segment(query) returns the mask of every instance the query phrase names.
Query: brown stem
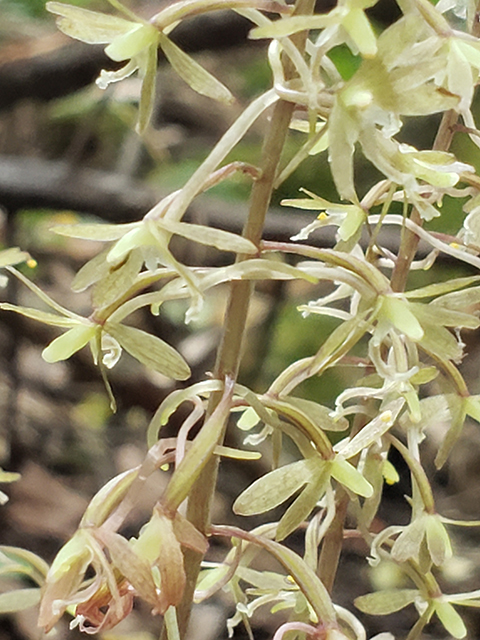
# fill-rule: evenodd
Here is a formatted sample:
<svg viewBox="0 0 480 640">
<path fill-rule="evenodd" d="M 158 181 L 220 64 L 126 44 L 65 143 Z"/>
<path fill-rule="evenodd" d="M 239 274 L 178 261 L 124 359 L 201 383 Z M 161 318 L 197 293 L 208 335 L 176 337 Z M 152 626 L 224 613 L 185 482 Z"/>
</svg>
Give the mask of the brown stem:
<svg viewBox="0 0 480 640">
<path fill-rule="evenodd" d="M 294 104 L 280 101 L 275 104 L 265 137 L 260 165 L 261 176 L 253 185 L 248 214 L 242 235 L 258 245 L 261 240 L 265 218 L 270 202 L 274 183 L 294 106 Z M 216 378 L 223 379 L 227 375 L 233 379 L 237 377 L 240 363 L 250 301 L 253 289 L 252 284 L 247 281 L 233 281 L 230 286 L 230 294 L 224 324 L 223 336 L 218 352 L 214 374 Z M 188 500 L 187 518 L 202 532 L 207 532 L 210 524 L 211 507 L 215 490 L 218 472 L 218 457 L 212 457 L 193 487 Z M 195 587 L 202 559 L 202 555 L 190 550 L 185 550 L 184 560 L 187 582 L 183 599 L 177 610 L 179 629 L 182 639 L 186 634 Z M 314 0 L 298 0 L 294 13 L 305 14 L 313 13 Z M 301 50 L 304 46 L 305 34 L 299 34 L 297 45 Z M 216 396 L 212 396 L 209 413 L 213 410 L 218 400 Z M 286 61 L 286 74 L 293 75 L 293 70 Z M 161 637 L 166 637 L 165 629 Z"/>
<path fill-rule="evenodd" d="M 350 500 L 348 493 L 339 485 L 336 489 L 336 507 L 334 519 L 325 535 L 322 545 L 317 570 L 317 574 L 329 592 L 332 592 L 336 576 L 341 553 L 343 548 L 345 521 Z M 367 410 L 366 414 L 357 413 L 354 419 L 350 436 L 352 438 L 368 423 L 367 418 L 369 405 L 372 404 L 372 400 L 365 400 L 364 403 Z M 356 457 L 350 461 L 354 462 L 358 459 Z"/>
<path fill-rule="evenodd" d="M 391 289 L 398 292 L 404 291 L 411 265 L 414 259 L 417 249 L 419 241 L 419 237 L 411 231 L 405 229 L 403 235 L 396 263 L 391 280 Z M 454 133 L 454 127 L 458 120 L 458 112 L 451 110 L 444 113 L 433 145 L 433 150 L 441 150 L 446 151 L 449 149 Z M 411 216 L 411 220 L 418 225 L 423 227 L 423 221 L 417 209 L 413 209 Z"/>
<path fill-rule="evenodd" d="M 323 541 L 319 561 L 317 574 L 330 594 L 333 588 L 343 544 L 344 525 L 349 503 L 349 496 L 340 486 L 337 490 L 336 506 L 335 517 L 328 530 Z"/>
</svg>

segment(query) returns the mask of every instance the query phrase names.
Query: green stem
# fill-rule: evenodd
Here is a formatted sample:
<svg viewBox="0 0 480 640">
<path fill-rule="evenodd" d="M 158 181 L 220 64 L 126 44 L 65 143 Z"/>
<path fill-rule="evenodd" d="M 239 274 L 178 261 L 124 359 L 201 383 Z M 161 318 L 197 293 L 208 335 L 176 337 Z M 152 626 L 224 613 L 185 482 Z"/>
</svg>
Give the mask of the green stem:
<svg viewBox="0 0 480 640">
<path fill-rule="evenodd" d="M 260 165 L 261 176 L 253 185 L 248 215 L 242 235 L 258 245 L 262 236 L 265 217 L 270 204 L 273 187 L 294 107 L 292 103 L 280 101 L 275 104 L 265 137 Z M 215 378 L 223 379 L 227 376 L 236 381 L 239 369 L 250 301 L 253 290 L 252 284 L 247 281 L 233 281 L 230 286 L 230 294 L 224 324 L 223 336 L 219 349 L 214 374 Z M 187 517 L 198 530 L 205 532 L 209 530 L 211 507 L 215 491 L 218 472 L 218 457 L 212 457 L 203 470 L 191 491 L 188 502 Z M 186 549 L 184 559 L 187 581 L 183 599 L 178 608 L 178 621 L 181 638 L 185 636 L 188 625 L 195 587 L 202 559 L 199 553 Z M 298 0 L 295 12 L 301 14 L 313 13 L 314 5 L 313 0 Z M 214 393 L 209 409 L 209 414 L 213 411 L 219 399 Z M 305 34 L 300 34 L 301 38 L 305 39 Z M 246 257 L 240 256 L 240 261 Z M 289 73 L 294 73 L 292 68 Z"/>
</svg>

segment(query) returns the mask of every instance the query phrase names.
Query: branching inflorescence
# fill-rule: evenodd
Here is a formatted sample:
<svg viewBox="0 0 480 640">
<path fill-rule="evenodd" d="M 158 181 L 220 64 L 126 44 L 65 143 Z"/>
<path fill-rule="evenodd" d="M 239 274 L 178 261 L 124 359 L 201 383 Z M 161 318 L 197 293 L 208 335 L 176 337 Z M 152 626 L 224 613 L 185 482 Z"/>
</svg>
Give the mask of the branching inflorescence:
<svg viewBox="0 0 480 640">
<path fill-rule="evenodd" d="M 411 290 L 408 276 L 413 269 L 428 269 L 442 251 L 475 271 L 480 268 L 480 179 L 473 168 L 448 150 L 456 130 L 462 130 L 480 147 L 471 105 L 480 70 L 480 40 L 475 36 L 477 8 L 473 2 L 400 0 L 401 18 L 378 34 L 365 14 L 375 0 L 342 0 L 328 13 L 312 16 L 312 2 L 299 0 L 294 7 L 275 0 L 181 0 L 147 20 L 111 0 L 117 14 L 101 14 L 58 2 L 46 3 L 64 33 L 82 41 L 106 45 L 106 55 L 125 64 L 118 72 L 102 72 L 97 82 L 101 88 L 137 72 L 142 80 L 137 130 L 141 136 L 148 129 L 153 103 L 158 47 L 175 70 L 195 90 L 216 100 L 233 101 L 230 91 L 169 39 L 170 30 L 189 16 L 221 9 L 234 10 L 252 21 L 251 38 L 270 40 L 268 56 L 273 76 L 273 87 L 252 101 L 185 184 L 156 205 L 141 221 L 125 225 L 77 224 L 54 228 L 61 235 L 104 242 L 107 248 L 79 271 L 72 286 L 77 292 L 92 287 L 94 304 L 90 317 L 80 317 L 52 300 L 12 265 L 30 258 L 16 249 L 0 254 L 0 265 L 30 288 L 51 310 L 45 311 L 3 303 L 1 307 L 64 330 L 42 353 L 47 363 L 63 360 L 88 345 L 115 406 L 107 375 L 125 350 L 147 367 L 181 382 L 191 377 L 188 363 L 170 344 L 125 322 L 134 311 L 148 306 L 155 315 L 171 300 L 189 300 L 186 322 L 197 316 L 209 291 L 224 282 L 232 283 L 225 330 L 213 377 L 172 392 L 160 405 L 148 429 L 148 452 L 142 465 L 111 480 L 94 496 L 74 536 L 59 552 L 51 567 L 28 551 L 3 547 L 0 557 L 3 574 L 25 574 L 40 586 L 3 594 L 2 612 L 40 604 L 39 625 L 48 632 L 67 611 L 76 625 L 89 634 L 111 628 L 130 613 L 134 598 L 141 598 L 164 619 L 168 640 L 184 637 L 191 606 L 223 589 L 230 592 L 237 608 L 227 627 L 245 624 L 259 607 L 289 610 L 289 617 L 273 638 L 366 639 L 366 631 L 353 611 L 382 616 L 414 604 L 419 615 L 407 638 L 414 640 L 435 616 L 449 635 L 460 639 L 467 634 L 460 608 L 480 605 L 480 592 L 443 594 L 436 573 L 452 554 L 447 519 L 437 513 L 430 481 L 422 464 L 420 444 L 438 419 L 450 425 L 435 459 L 439 468 L 446 462 L 468 416 L 480 421 L 480 398 L 470 394 L 458 366 L 465 354 L 460 331 L 479 328 L 480 276 L 475 273 Z M 331 293 L 302 305 L 300 313 L 336 317 L 336 328 L 319 343 L 317 352 L 292 363 L 261 393 L 236 382 L 252 281 L 297 279 L 331 282 Z M 274 467 L 237 496 L 233 510 L 240 515 L 262 515 L 290 500 L 279 521 L 248 530 L 211 524 L 209 510 L 220 455 L 248 460 L 260 454 L 227 448 L 223 443 L 226 428 L 246 430 L 249 445 L 272 439 Z M 339 199 L 336 203 L 309 191 L 284 203 L 319 215 L 289 243 L 261 241 L 261 227 L 273 190 L 309 156 L 327 152 Z M 365 541 L 369 563 L 396 563 L 410 584 L 360 596 L 348 611 L 332 602 L 331 593 L 345 536 L 354 534 Z M 182 221 L 192 199 L 238 170 L 253 177 L 253 194 L 243 236 Z M 411 519 L 408 525 L 391 524 L 379 532 L 372 524 L 380 506 L 383 483 L 396 483 L 399 475 L 387 456 L 394 447 L 411 474 Z M 353 349 L 361 368 L 355 384 L 340 393 L 330 408 L 299 396 L 298 385 L 349 359 Z M 147 477 L 166 465 L 174 466 L 166 488 L 138 535 L 127 540 L 119 531 Z M 223 268 L 192 267 L 180 263 L 169 248 L 174 235 L 236 254 L 236 260 Z M 264 111 L 272 115 L 258 167 L 222 163 Z M 422 150 L 398 141 L 406 117 L 444 114 L 432 149 Z M 448 195 L 467 214 L 455 238 L 429 232 L 427 223 L 442 215 L 442 200 Z M 354 152 L 357 147 L 384 177 L 363 195 L 355 179 Z M 344 79 L 329 54 L 335 47 L 347 47 L 360 63 L 351 78 Z M 202 562 L 212 535 L 229 539 L 232 548 L 222 563 Z M 184 402 L 193 407 L 176 438 L 162 438 L 162 428 Z M 308 245 L 309 235 L 333 224 L 338 242 L 330 250 Z M 305 133 L 296 154 L 283 167 L 280 157 L 289 128 Z M 258 550 L 276 557 L 285 573 L 262 572 L 250 565 Z M 382 246 L 380 229 L 390 224 L 398 230 L 398 251 Z M 298 459 L 279 465 L 282 438 L 296 444 Z M 294 531 L 304 532 L 304 554 L 296 553 L 282 542 Z M 431 248 L 427 258 L 416 259 L 419 239 Z M 202 426 L 193 439 L 188 432 L 202 421 Z M 2 471 L 1 482 L 18 479 Z M 296 256 L 295 266 L 281 257 Z M 178 508 L 188 500 L 186 515 Z"/>
</svg>

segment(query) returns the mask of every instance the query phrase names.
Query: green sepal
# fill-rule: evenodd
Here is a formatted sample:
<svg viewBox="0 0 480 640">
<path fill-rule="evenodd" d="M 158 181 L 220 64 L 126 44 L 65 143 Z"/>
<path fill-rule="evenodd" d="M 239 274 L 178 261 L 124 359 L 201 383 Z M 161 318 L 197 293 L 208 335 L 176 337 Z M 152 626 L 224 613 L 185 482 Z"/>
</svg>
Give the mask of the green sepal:
<svg viewBox="0 0 480 640">
<path fill-rule="evenodd" d="M 134 481 L 138 474 L 138 467 L 124 472 L 116 476 L 107 482 L 95 495 L 89 503 L 82 517 L 79 527 L 100 527 L 112 513 L 125 497 L 127 492 Z"/>
<path fill-rule="evenodd" d="M 258 252 L 258 248 L 250 241 L 243 237 L 233 233 L 219 229 L 195 224 L 174 221 L 166 219 L 159 219 L 155 222 L 160 229 L 164 229 L 170 233 L 176 234 L 198 243 L 214 247 L 223 251 L 230 251 L 252 255 Z"/>
<path fill-rule="evenodd" d="M 156 86 L 157 70 L 157 42 L 150 45 L 143 55 L 146 59 L 145 65 L 143 69 L 143 80 L 141 88 L 139 107 L 138 120 L 136 126 L 136 130 L 139 135 L 143 135 L 151 119 L 154 110 Z"/>
<path fill-rule="evenodd" d="M 281 541 L 296 530 L 299 525 L 306 520 L 324 494 L 328 485 L 330 478 L 330 471 L 328 462 L 319 461 L 317 469 L 300 494 L 283 515 L 278 525 L 276 535 L 276 540 Z"/>
<path fill-rule="evenodd" d="M 218 80 L 207 71 L 190 56 L 184 52 L 168 38 L 165 34 L 160 32 L 159 35 L 159 43 L 166 57 L 174 70 L 193 90 L 208 97 L 227 104 L 234 102 L 234 98 L 230 91 Z"/>
<path fill-rule="evenodd" d="M 141 223 L 135 222 L 134 223 L 116 224 L 103 224 L 83 223 L 73 224 L 55 225 L 52 229 L 53 232 L 59 235 L 81 239 L 106 242 L 120 239 L 129 232 L 141 226 Z"/>
<path fill-rule="evenodd" d="M 222 398 L 211 415 L 205 422 L 173 474 L 166 489 L 164 499 L 165 509 L 171 512 L 176 511 L 182 502 L 187 498 L 193 485 L 210 459 L 221 437 L 230 413 L 234 383 L 230 378 L 226 378 Z"/>
<path fill-rule="evenodd" d="M 449 308 L 448 302 L 450 298 L 450 293 L 466 295 L 466 301 L 472 290 L 460 291 L 458 290 L 476 283 L 480 280 L 480 276 L 470 276 L 468 277 L 456 278 L 439 283 L 435 283 L 419 288 L 407 291 L 403 294 L 409 299 L 416 299 L 430 297 L 436 298 L 432 304 Z"/>
<path fill-rule="evenodd" d="M 148 368 L 158 372 L 168 377 L 178 380 L 185 380 L 189 378 L 191 374 L 189 367 L 181 355 L 171 346 L 159 338 L 137 328 L 121 324 L 111 322 L 107 322 L 104 328 L 127 352 Z"/>
<path fill-rule="evenodd" d="M 451 604 L 449 602 L 442 600 L 436 600 L 434 603 L 435 612 L 445 629 L 455 638 L 459 639 L 464 638 L 467 634 L 467 630 L 461 617 Z"/>
<path fill-rule="evenodd" d="M 77 324 L 72 328 L 51 342 L 42 352 L 42 357 L 47 363 L 52 363 L 68 359 L 75 353 L 81 349 L 89 343 L 101 329 L 99 325 L 86 324 Z"/>
<path fill-rule="evenodd" d="M 380 309 L 378 313 L 379 320 L 386 319 L 398 330 L 415 341 L 421 340 L 424 335 L 424 331 L 418 320 L 412 311 L 406 300 L 392 296 L 383 296 L 381 299 Z"/>
<path fill-rule="evenodd" d="M 110 42 L 115 38 L 129 32 L 136 24 L 119 17 L 92 11 L 78 7 L 57 2 L 46 2 L 46 10 L 59 16 L 57 19 L 57 27 L 65 34 L 75 39 L 91 44 L 106 44 Z"/>
<path fill-rule="evenodd" d="M 5 302 L 0 304 L 0 309 L 14 312 L 26 317 L 43 323 L 48 325 L 66 328 L 72 328 L 78 326 L 78 320 L 68 317 L 62 316 L 48 312 L 43 311 L 33 308 L 18 306 Z"/>
<path fill-rule="evenodd" d="M 329 461 L 331 474 L 338 482 L 348 489 L 361 496 L 367 498 L 373 497 L 373 487 L 354 466 L 342 457 L 337 455 L 334 460 Z"/>
<path fill-rule="evenodd" d="M 233 506 L 234 512 L 240 515 L 254 515 L 266 512 L 280 505 L 308 482 L 312 480 L 318 466 L 323 464 L 321 460 L 316 458 L 302 460 L 277 468 L 254 481 L 236 500 Z"/>
<path fill-rule="evenodd" d="M 419 591 L 415 589 L 390 589 L 364 595 L 356 598 L 354 601 L 355 606 L 364 613 L 372 615 L 388 615 L 398 611 L 413 603 L 419 595 Z"/>
<path fill-rule="evenodd" d="M 0 268 L 14 265 L 31 260 L 31 256 L 26 252 L 21 250 L 17 247 L 12 247 L 7 249 L 0 251 Z"/>
<path fill-rule="evenodd" d="M 14 576 L 22 575 L 29 578 L 41 586 L 44 582 L 49 569 L 48 564 L 41 558 L 35 554 L 25 549 L 4 545 L 0 545 L 0 576 L 16 575 Z"/>
</svg>

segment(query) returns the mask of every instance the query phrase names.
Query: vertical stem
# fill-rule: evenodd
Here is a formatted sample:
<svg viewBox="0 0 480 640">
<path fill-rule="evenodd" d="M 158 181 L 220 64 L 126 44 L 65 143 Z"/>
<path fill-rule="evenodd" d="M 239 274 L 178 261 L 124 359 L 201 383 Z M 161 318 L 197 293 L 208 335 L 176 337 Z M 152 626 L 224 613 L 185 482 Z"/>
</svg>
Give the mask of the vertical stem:
<svg viewBox="0 0 480 640">
<path fill-rule="evenodd" d="M 332 592 L 337 572 L 338 565 L 343 547 L 344 526 L 350 500 L 348 493 L 339 484 L 335 490 L 335 515 L 325 536 L 322 545 L 317 570 L 317 574 L 329 592 Z M 361 413 L 357 413 L 353 422 L 350 437 L 353 438 L 367 423 L 366 417 Z M 367 406 L 373 403 L 371 400 L 364 400 Z M 359 456 L 357 456 L 350 462 L 355 462 Z"/>
<path fill-rule="evenodd" d="M 280 101 L 275 104 L 265 136 L 260 165 L 261 176 L 254 184 L 251 195 L 248 214 L 242 235 L 258 245 L 262 236 L 265 218 L 271 199 L 273 187 L 294 107 L 292 103 Z M 250 301 L 253 290 L 252 282 L 239 280 L 230 283 L 230 293 L 225 317 L 222 341 L 218 351 L 214 374 L 215 378 L 222 379 L 227 375 L 233 379 L 237 377 L 240 363 Z M 208 532 L 212 502 L 214 496 L 218 472 L 218 457 L 212 457 L 192 489 L 188 500 L 187 517 L 201 532 Z M 181 638 L 184 638 L 187 630 L 195 587 L 202 559 L 199 553 L 186 549 L 184 559 L 187 582 L 182 603 L 178 606 L 178 621 Z M 314 9 L 314 0 L 297 0 L 295 14 L 311 14 Z M 299 33 L 296 44 L 302 51 L 307 35 Z M 288 59 L 285 65 L 286 77 L 292 76 L 294 71 Z M 212 412 L 218 399 L 213 395 L 208 413 Z M 240 256 L 240 261 L 247 258 Z"/>
<path fill-rule="evenodd" d="M 336 512 L 335 517 L 324 539 L 320 556 L 318 570 L 318 575 L 328 590 L 332 590 L 343 544 L 343 528 L 349 502 L 348 495 L 341 489 L 336 502 Z M 410 269 L 411 264 L 414 259 L 419 240 L 418 236 L 406 229 L 403 235 L 391 281 L 391 288 L 395 291 L 404 291 Z M 444 113 L 433 146 L 433 150 L 448 150 L 452 140 L 454 126 L 458 119 L 458 114 L 452 110 Z M 415 208 L 411 215 L 412 221 L 421 226 L 424 222 Z M 353 430 L 352 434 L 359 430 L 358 424 Z"/>
<path fill-rule="evenodd" d="M 343 544 L 343 537 L 345 520 L 349 503 L 349 495 L 339 486 L 336 490 L 337 495 L 335 516 L 326 534 L 322 544 L 317 574 L 330 594 L 333 588 Z"/>
<path fill-rule="evenodd" d="M 415 256 L 419 241 L 418 235 L 406 229 L 403 235 L 394 271 L 393 270 L 391 281 L 391 289 L 398 292 L 404 291 L 411 264 Z M 451 110 L 444 113 L 433 145 L 434 150 L 448 151 L 453 137 L 453 128 L 458 120 L 458 112 Z M 411 216 L 411 220 L 419 226 L 423 226 L 423 221 L 415 208 Z"/>
</svg>

